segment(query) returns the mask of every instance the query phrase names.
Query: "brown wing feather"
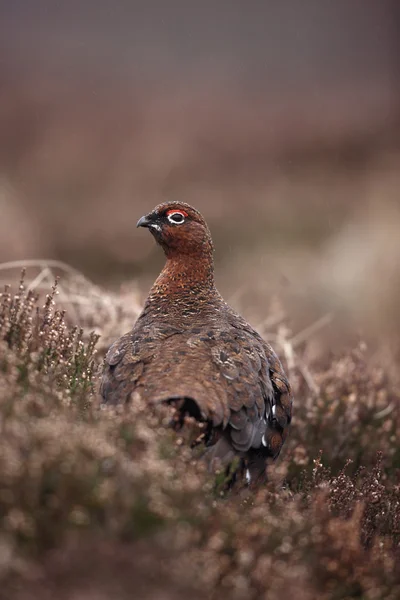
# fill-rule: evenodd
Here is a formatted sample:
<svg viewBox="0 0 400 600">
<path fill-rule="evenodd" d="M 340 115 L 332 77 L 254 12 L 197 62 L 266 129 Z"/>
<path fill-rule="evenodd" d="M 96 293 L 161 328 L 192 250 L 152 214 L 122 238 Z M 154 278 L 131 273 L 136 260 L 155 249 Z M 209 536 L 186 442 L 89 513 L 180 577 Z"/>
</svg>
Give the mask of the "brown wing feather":
<svg viewBox="0 0 400 600">
<path fill-rule="evenodd" d="M 193 399 L 198 405 L 203 418 L 211 420 L 214 426 L 226 428 L 229 424 L 231 443 L 236 451 L 245 452 L 251 448 L 258 448 L 274 457 L 278 455 L 284 440 L 291 417 L 291 395 L 289 385 L 280 363 L 272 348 L 244 321 L 236 315 L 228 313 L 230 318 L 217 327 L 210 325 L 181 330 L 162 323 L 158 325 L 138 323 L 132 332 L 124 336 L 112 345 L 106 357 L 101 392 L 105 402 L 114 404 L 128 400 L 131 393 L 136 390 L 150 403 L 185 397 Z"/>
<path fill-rule="evenodd" d="M 273 349 L 242 317 L 229 309 L 229 322 L 233 328 L 250 335 L 253 345 L 256 346 L 263 362 L 260 377 L 260 382 L 263 389 L 263 396 L 270 398 L 270 410 L 266 411 L 267 417 L 265 430 L 261 438 L 262 445 L 273 458 L 277 457 L 287 436 L 292 416 L 292 409 L 293 399 L 290 385 L 280 361 Z M 259 440 L 257 439 L 253 447 L 257 447 Z"/>
</svg>

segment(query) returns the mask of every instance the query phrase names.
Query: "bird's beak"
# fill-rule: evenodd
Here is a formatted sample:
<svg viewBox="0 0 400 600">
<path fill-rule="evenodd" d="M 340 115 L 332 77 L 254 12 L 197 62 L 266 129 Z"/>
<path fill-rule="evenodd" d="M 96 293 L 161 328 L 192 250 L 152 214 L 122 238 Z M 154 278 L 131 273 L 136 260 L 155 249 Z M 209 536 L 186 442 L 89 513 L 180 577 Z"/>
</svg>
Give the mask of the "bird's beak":
<svg viewBox="0 0 400 600">
<path fill-rule="evenodd" d="M 151 223 L 151 220 L 148 215 L 145 215 L 140 218 L 137 223 L 137 227 L 149 227 Z"/>
</svg>

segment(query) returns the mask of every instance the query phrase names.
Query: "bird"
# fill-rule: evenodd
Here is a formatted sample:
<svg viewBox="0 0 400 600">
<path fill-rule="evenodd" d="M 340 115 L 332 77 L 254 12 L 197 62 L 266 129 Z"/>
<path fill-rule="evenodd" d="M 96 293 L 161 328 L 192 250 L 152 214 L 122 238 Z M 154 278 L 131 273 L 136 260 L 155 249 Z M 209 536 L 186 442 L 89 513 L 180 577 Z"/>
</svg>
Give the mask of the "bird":
<svg viewBox="0 0 400 600">
<path fill-rule="evenodd" d="M 105 356 L 100 386 L 101 403 L 113 405 L 129 402 L 134 392 L 150 406 L 162 403 L 175 405 L 181 425 L 186 414 L 207 425 L 204 435 L 205 456 L 210 470 L 229 469 L 233 463 L 239 465 L 234 473 L 242 472 L 245 482 L 265 480 L 268 462 L 277 458 L 287 436 L 292 416 L 293 397 L 290 384 L 280 361 L 274 350 L 247 321 L 225 302 L 214 283 L 213 241 L 206 222 L 198 210 L 184 202 L 173 201 L 161 203 L 137 222 L 137 227 L 148 229 L 164 252 L 167 261 L 150 291 L 143 308 L 132 329 L 113 343 Z"/>
</svg>

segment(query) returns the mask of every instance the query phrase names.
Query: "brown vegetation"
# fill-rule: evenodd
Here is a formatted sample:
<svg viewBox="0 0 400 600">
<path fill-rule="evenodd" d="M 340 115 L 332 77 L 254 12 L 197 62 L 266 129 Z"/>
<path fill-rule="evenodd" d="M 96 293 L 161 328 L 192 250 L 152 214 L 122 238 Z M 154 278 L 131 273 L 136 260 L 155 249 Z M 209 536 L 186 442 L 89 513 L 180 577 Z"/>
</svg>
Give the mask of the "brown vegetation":
<svg viewBox="0 0 400 600">
<path fill-rule="evenodd" d="M 400 519 L 398 391 L 383 370 L 370 362 L 363 342 L 322 362 L 308 362 L 306 348 L 296 349 L 281 326 L 275 333 L 291 372 L 296 398 L 293 426 L 283 455 L 271 469 L 269 485 L 251 493 L 247 490 L 221 495 L 218 480 L 208 475 L 181 438 L 166 427 L 165 413 L 149 415 L 140 405 L 131 405 L 125 410 L 100 410 L 96 396 L 97 368 L 109 340 L 126 330 L 126 320 L 136 318 L 138 303 L 123 307 L 120 299 L 105 295 L 75 274 L 63 274 L 60 298 L 55 304 L 56 286 L 42 303 L 36 296 L 50 268 L 47 273 L 11 293 L 7 288 L 1 297 L 0 314 L 0 516 L 1 598 L 132 598 L 254 598 L 343 599 L 347 598 L 394 599 L 400 596 Z M 89 331 L 92 327 L 105 335 L 99 340 Z"/>
</svg>

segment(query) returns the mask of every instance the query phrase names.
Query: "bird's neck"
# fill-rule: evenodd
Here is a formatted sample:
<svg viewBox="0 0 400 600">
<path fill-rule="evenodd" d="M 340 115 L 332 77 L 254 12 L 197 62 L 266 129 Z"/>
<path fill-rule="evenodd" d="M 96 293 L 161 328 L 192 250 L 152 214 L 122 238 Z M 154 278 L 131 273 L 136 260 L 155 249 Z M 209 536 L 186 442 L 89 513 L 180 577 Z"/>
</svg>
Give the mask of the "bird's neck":
<svg viewBox="0 0 400 600">
<path fill-rule="evenodd" d="M 150 292 L 148 300 L 151 304 L 159 302 L 168 302 L 173 303 L 190 299 L 191 303 L 198 297 L 202 299 L 207 298 L 211 298 L 216 292 L 214 281 L 214 267 L 211 253 L 207 256 L 185 255 L 176 255 L 168 257 L 164 267 L 154 284 Z"/>
</svg>

